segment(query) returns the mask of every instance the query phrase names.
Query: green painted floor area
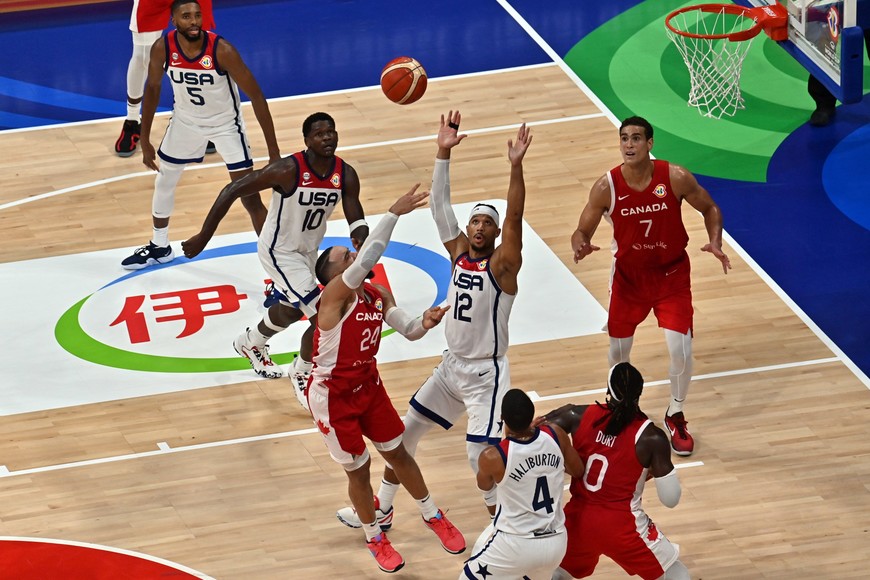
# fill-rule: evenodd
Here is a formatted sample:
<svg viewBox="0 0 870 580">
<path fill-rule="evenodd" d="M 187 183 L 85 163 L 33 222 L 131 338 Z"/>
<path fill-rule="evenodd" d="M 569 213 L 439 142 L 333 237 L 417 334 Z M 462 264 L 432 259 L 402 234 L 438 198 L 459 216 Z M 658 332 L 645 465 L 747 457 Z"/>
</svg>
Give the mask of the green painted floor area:
<svg viewBox="0 0 870 580">
<path fill-rule="evenodd" d="M 573 47 L 564 60 L 619 119 L 636 114 L 648 118 L 655 130 L 654 155 L 686 167 L 698 174 L 741 181 L 765 182 L 769 160 L 784 139 L 794 130 L 805 123 L 814 105 L 806 90 L 807 71 L 786 52 L 762 33 L 753 40 L 743 65 L 740 84 L 745 107 L 733 116 L 719 119 L 705 117 L 687 103 L 690 87 L 688 70 L 677 49 L 666 33 L 664 21 L 668 13 L 682 6 L 699 3 L 671 0 L 647 0 L 602 25 Z M 865 65 L 865 91 L 869 84 L 870 68 Z"/>
</svg>

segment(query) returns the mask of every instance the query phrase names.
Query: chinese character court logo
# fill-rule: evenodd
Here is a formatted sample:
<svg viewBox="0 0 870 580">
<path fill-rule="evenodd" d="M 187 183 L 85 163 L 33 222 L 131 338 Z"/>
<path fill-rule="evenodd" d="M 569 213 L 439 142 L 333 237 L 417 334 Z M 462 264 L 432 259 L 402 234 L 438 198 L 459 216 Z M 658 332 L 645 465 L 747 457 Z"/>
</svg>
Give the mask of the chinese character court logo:
<svg viewBox="0 0 870 580">
<path fill-rule="evenodd" d="M 241 356 L 214 357 L 213 353 L 230 354 L 232 341 L 245 327 L 254 325 L 261 314 L 253 312 L 263 300 L 262 285 L 256 293 L 242 289 L 261 283 L 265 276 L 256 256 L 256 242 L 250 242 L 207 250 L 193 260 L 179 258 L 170 263 L 129 273 L 105 285 L 67 309 L 55 325 L 55 337 L 61 347 L 74 356 L 98 365 L 140 371 L 179 373 L 235 371 L 249 368 L 249 362 Z M 419 293 L 419 287 L 434 288 L 431 306 L 442 303 L 446 298 L 450 269 L 449 260 L 432 250 L 392 240 L 383 256 L 400 263 L 403 275 L 388 277 L 385 269 L 379 264 L 374 282 L 389 287 L 398 285 L 399 297 Z M 290 363 L 296 352 L 271 352 L 272 358 L 278 364 Z M 347 238 L 327 237 L 320 249 L 335 245 L 347 245 Z M 307 320 L 295 323 L 301 332 L 307 326 Z M 385 337 L 395 332 L 389 328 L 382 333 Z"/>
</svg>

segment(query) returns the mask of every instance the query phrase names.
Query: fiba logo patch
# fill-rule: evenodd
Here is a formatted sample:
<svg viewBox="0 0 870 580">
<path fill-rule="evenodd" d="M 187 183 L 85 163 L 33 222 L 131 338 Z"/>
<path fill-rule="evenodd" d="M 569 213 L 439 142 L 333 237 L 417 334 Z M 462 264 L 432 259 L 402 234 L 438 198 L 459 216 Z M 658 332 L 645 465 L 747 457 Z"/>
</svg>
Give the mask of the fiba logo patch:
<svg viewBox="0 0 870 580">
<path fill-rule="evenodd" d="M 478 269 L 481 270 L 485 270 L 488 262 L 487 258 L 483 260 L 481 260 L 478 264 Z"/>
<path fill-rule="evenodd" d="M 378 311 L 382 311 L 383 309 L 383 304 L 382 299 L 379 298 L 375 300 L 374 306 Z"/>
<path fill-rule="evenodd" d="M 656 196 L 660 198 L 664 198 L 667 194 L 667 189 L 665 185 L 663 184 L 658 184 L 655 188 L 653 192 Z"/>
<path fill-rule="evenodd" d="M 338 173 L 334 173 L 330 181 L 334 187 L 340 187 L 340 177 Z"/>
<path fill-rule="evenodd" d="M 213 62 L 211 56 L 207 55 L 206 55 L 199 61 L 202 67 L 206 69 L 211 69 L 213 65 Z"/>
<path fill-rule="evenodd" d="M 830 36 L 833 41 L 837 40 L 840 33 L 840 20 L 839 13 L 836 7 L 832 5 L 827 14 L 827 22 Z"/>
<path fill-rule="evenodd" d="M 309 181 L 311 178 L 311 176 L 309 172 L 305 171 L 303 174 L 303 181 Z"/>
</svg>

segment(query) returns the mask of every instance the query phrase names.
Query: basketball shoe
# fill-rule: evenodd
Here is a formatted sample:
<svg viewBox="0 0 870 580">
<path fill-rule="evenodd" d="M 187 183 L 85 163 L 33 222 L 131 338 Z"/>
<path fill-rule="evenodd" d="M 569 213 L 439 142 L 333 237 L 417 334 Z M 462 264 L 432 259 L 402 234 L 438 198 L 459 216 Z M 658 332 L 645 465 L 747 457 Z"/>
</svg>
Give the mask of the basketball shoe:
<svg viewBox="0 0 870 580">
<path fill-rule="evenodd" d="M 267 309 L 281 301 L 289 302 L 284 294 L 274 287 L 274 282 L 270 279 L 266 281 L 266 286 L 264 292 L 265 300 L 264 298 L 263 306 Z"/>
<path fill-rule="evenodd" d="M 466 550 L 466 541 L 461 533 L 446 517 L 440 509 L 439 509 L 435 517 L 428 520 L 423 520 L 426 526 L 434 532 L 439 539 L 444 549 L 452 554 L 459 554 Z"/>
<path fill-rule="evenodd" d="M 131 157 L 134 153 L 140 138 L 141 126 L 140 122 L 132 120 L 126 120 L 123 125 L 121 133 L 115 145 L 115 151 L 119 157 Z"/>
<path fill-rule="evenodd" d="M 269 350 L 268 346 L 259 347 L 252 345 L 249 336 L 250 329 L 248 327 L 246 331 L 236 338 L 233 344 L 235 351 L 240 355 L 248 359 L 255 373 L 264 378 L 271 379 L 283 377 L 283 372 L 279 366 L 274 364 L 269 355 Z"/>
<path fill-rule="evenodd" d="M 336 516 L 340 522 L 349 527 L 354 528 L 359 528 L 363 526 L 354 508 L 350 506 L 341 509 L 337 511 Z M 386 513 L 381 510 L 378 497 L 374 495 L 374 500 L 376 516 L 377 521 L 382 531 L 387 531 L 391 528 L 394 512 L 392 505 Z"/>
<path fill-rule="evenodd" d="M 687 427 L 687 421 L 685 420 L 683 412 L 679 412 L 669 417 L 666 413 L 664 421 L 666 428 L 669 434 L 671 446 L 675 454 L 682 456 L 687 456 L 692 454 L 694 447 L 694 441 Z"/>
<path fill-rule="evenodd" d="M 301 358 L 297 356 L 289 367 L 288 372 L 293 389 L 297 399 L 300 404 L 306 411 L 310 412 L 307 396 L 310 375 L 310 371 L 306 372 L 298 369 L 296 362 Z"/>
<path fill-rule="evenodd" d="M 137 270 L 145 268 L 149 266 L 171 262 L 175 257 L 171 246 L 161 247 L 156 246 L 153 242 L 149 242 L 147 245 L 137 248 L 132 255 L 122 261 L 121 265 L 124 269 L 131 270 Z"/>
<path fill-rule="evenodd" d="M 370 541 L 367 542 L 367 546 L 370 552 L 375 559 L 379 568 L 383 571 L 389 573 L 393 573 L 401 569 L 404 565 L 404 561 L 400 554 L 393 548 L 385 533 L 382 532 Z"/>
</svg>

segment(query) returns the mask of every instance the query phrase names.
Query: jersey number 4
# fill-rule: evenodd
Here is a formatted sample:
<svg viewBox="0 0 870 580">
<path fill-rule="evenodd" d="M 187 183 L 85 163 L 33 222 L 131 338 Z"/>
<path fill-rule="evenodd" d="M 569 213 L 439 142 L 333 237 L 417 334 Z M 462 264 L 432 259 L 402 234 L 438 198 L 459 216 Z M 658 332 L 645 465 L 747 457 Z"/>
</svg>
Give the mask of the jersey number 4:
<svg viewBox="0 0 870 580">
<path fill-rule="evenodd" d="M 547 479 L 544 475 L 537 478 L 532 507 L 534 511 L 544 510 L 548 513 L 552 513 L 554 501 L 550 493 Z"/>
</svg>

